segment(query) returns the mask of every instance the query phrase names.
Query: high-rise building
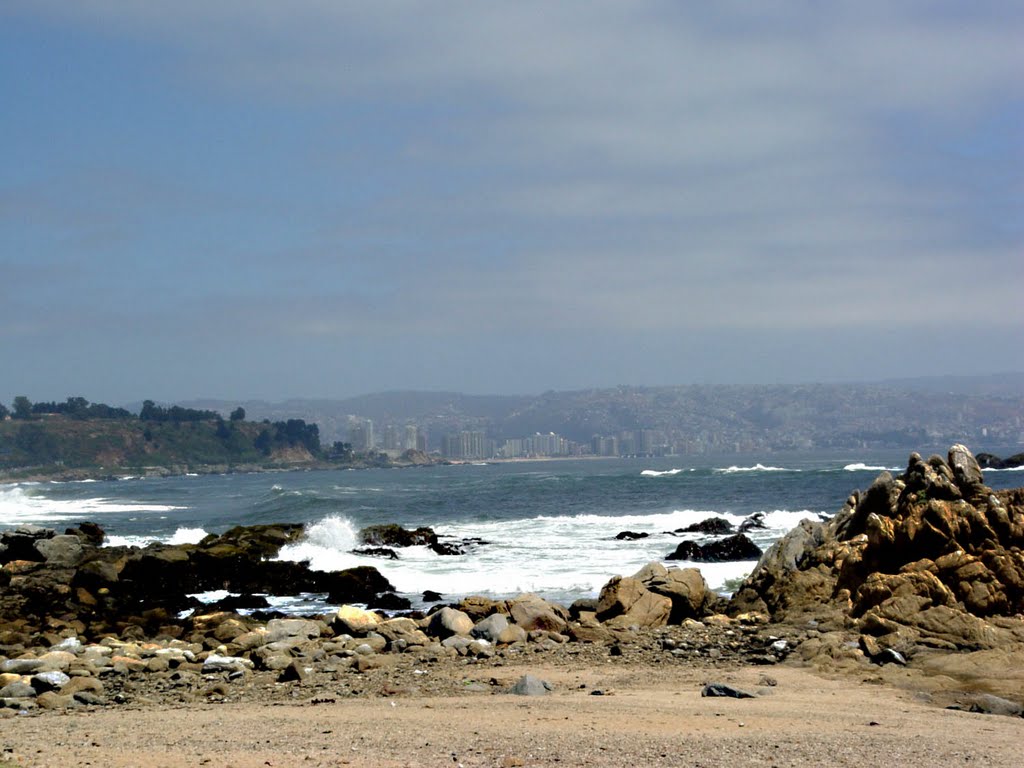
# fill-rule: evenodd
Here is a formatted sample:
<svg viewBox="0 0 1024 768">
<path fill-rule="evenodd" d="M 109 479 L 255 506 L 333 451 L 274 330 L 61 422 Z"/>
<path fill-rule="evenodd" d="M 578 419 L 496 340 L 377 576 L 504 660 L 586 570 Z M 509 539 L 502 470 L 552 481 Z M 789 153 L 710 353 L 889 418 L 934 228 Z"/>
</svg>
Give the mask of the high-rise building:
<svg viewBox="0 0 1024 768">
<path fill-rule="evenodd" d="M 349 442 L 352 446 L 353 451 L 364 452 L 372 451 L 375 447 L 373 424 L 371 420 L 367 419 L 349 424 Z"/>
</svg>

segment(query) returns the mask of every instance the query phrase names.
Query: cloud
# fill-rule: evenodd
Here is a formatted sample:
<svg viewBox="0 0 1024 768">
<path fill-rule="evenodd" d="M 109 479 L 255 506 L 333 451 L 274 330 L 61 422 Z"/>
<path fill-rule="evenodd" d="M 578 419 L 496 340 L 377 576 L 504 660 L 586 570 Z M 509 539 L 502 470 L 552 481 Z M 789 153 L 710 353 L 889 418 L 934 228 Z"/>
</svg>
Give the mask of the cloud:
<svg viewBox="0 0 1024 768">
<path fill-rule="evenodd" d="M 344 335 L 373 316 L 375 333 L 456 333 L 467 325 L 499 328 L 510 321 L 532 328 L 861 327 L 929 324 L 939 307 L 955 305 L 966 325 L 1024 324 L 1020 301 L 1020 230 L 992 241 L 979 208 L 1011 210 L 1012 181 L 982 190 L 964 184 L 950 155 L 977 142 L 981 123 L 1020 106 L 1024 15 L 1017 4 L 720 3 L 694 6 L 671 2 L 345 3 L 323 1 L 141 3 L 113 0 L 85 4 L 35 0 L 15 11 L 170 50 L 172 76 L 216 98 L 281 114 L 313 114 L 320 128 L 303 160 L 348 187 L 344 195 L 325 181 L 327 200 L 281 201 L 301 219 L 300 235 L 264 245 L 250 240 L 225 249 L 224 263 L 248 265 L 287 297 L 261 299 L 264 314 L 247 312 L 248 292 L 212 291 L 191 297 L 201 305 L 235 312 L 240 327 L 317 336 Z M 984 263 L 1001 280 L 963 281 L 969 261 Z M 981 177 L 1002 163 L 999 156 L 979 160 Z M 304 317 L 295 317 L 291 296 L 305 294 Z M 912 160 L 939 169 L 922 177 Z"/>
</svg>

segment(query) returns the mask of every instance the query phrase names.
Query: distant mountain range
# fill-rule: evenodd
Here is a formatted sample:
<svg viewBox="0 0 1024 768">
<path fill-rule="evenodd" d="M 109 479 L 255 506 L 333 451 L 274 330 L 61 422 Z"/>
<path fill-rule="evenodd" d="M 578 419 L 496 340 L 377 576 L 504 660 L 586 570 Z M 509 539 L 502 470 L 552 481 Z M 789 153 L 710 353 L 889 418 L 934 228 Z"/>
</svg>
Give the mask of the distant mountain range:
<svg viewBox="0 0 1024 768">
<path fill-rule="evenodd" d="M 343 399 L 294 399 L 281 402 L 252 401 L 194 400 L 181 405 L 218 411 L 226 415 L 241 404 L 250 420 L 299 418 L 319 424 L 322 441 L 347 440 L 350 425 L 364 419 L 372 420 L 378 432 L 387 425 L 414 424 L 428 433 L 430 447 L 436 447 L 445 434 L 466 430 L 482 431 L 497 440 L 551 431 L 585 444 L 595 435 L 614 436 L 638 430 L 651 430 L 655 440 L 687 453 L 829 448 L 886 447 L 917 449 L 963 441 L 976 450 L 999 449 L 1024 444 L 1024 372 L 993 375 L 918 378 L 869 383 L 754 386 L 723 386 L 701 385 L 650 387 L 630 386 L 518 396 L 472 395 L 450 392 L 394 391 Z"/>
</svg>

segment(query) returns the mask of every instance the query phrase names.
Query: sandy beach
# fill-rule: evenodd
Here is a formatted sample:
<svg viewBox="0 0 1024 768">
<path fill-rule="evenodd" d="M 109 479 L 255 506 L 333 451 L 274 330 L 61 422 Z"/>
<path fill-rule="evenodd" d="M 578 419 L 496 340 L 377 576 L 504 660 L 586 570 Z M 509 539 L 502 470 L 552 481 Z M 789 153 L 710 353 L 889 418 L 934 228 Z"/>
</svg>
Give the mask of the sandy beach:
<svg viewBox="0 0 1024 768">
<path fill-rule="evenodd" d="M 942 709 L 929 694 L 878 683 L 873 674 L 853 673 L 827 677 L 789 663 L 772 667 L 637 662 L 592 658 L 570 662 L 547 654 L 535 659 L 482 667 L 450 662 L 431 669 L 423 676 L 379 670 L 366 676 L 371 690 L 356 696 L 332 682 L 277 684 L 272 701 L 223 699 L 220 703 L 145 703 L 123 707 L 8 716 L 2 723 L 0 766 L 91 766 L 171 768 L 202 765 L 256 768 L 263 766 L 556 766 L 685 765 L 689 766 L 952 765 L 1019 766 L 1024 719 Z M 554 690 L 543 696 L 518 696 L 507 691 L 525 673 L 548 681 Z M 701 697 L 708 682 L 722 682 L 756 695 L 748 699 Z"/>
</svg>

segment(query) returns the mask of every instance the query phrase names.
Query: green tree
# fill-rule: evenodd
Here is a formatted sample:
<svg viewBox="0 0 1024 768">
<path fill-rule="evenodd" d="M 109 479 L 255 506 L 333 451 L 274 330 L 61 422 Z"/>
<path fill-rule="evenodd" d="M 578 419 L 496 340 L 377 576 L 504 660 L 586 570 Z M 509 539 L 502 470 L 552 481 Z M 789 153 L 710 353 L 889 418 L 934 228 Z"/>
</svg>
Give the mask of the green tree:
<svg viewBox="0 0 1024 768">
<path fill-rule="evenodd" d="M 270 455 L 272 448 L 273 441 L 269 429 L 263 429 L 254 441 L 254 447 L 265 455 Z"/>
<path fill-rule="evenodd" d="M 14 398 L 13 405 L 13 417 L 19 419 L 27 419 L 31 418 L 32 410 L 32 403 L 25 395 L 19 395 Z"/>
<path fill-rule="evenodd" d="M 245 421 L 246 413 L 243 407 L 240 406 L 231 412 L 229 417 L 231 421 Z"/>
</svg>

